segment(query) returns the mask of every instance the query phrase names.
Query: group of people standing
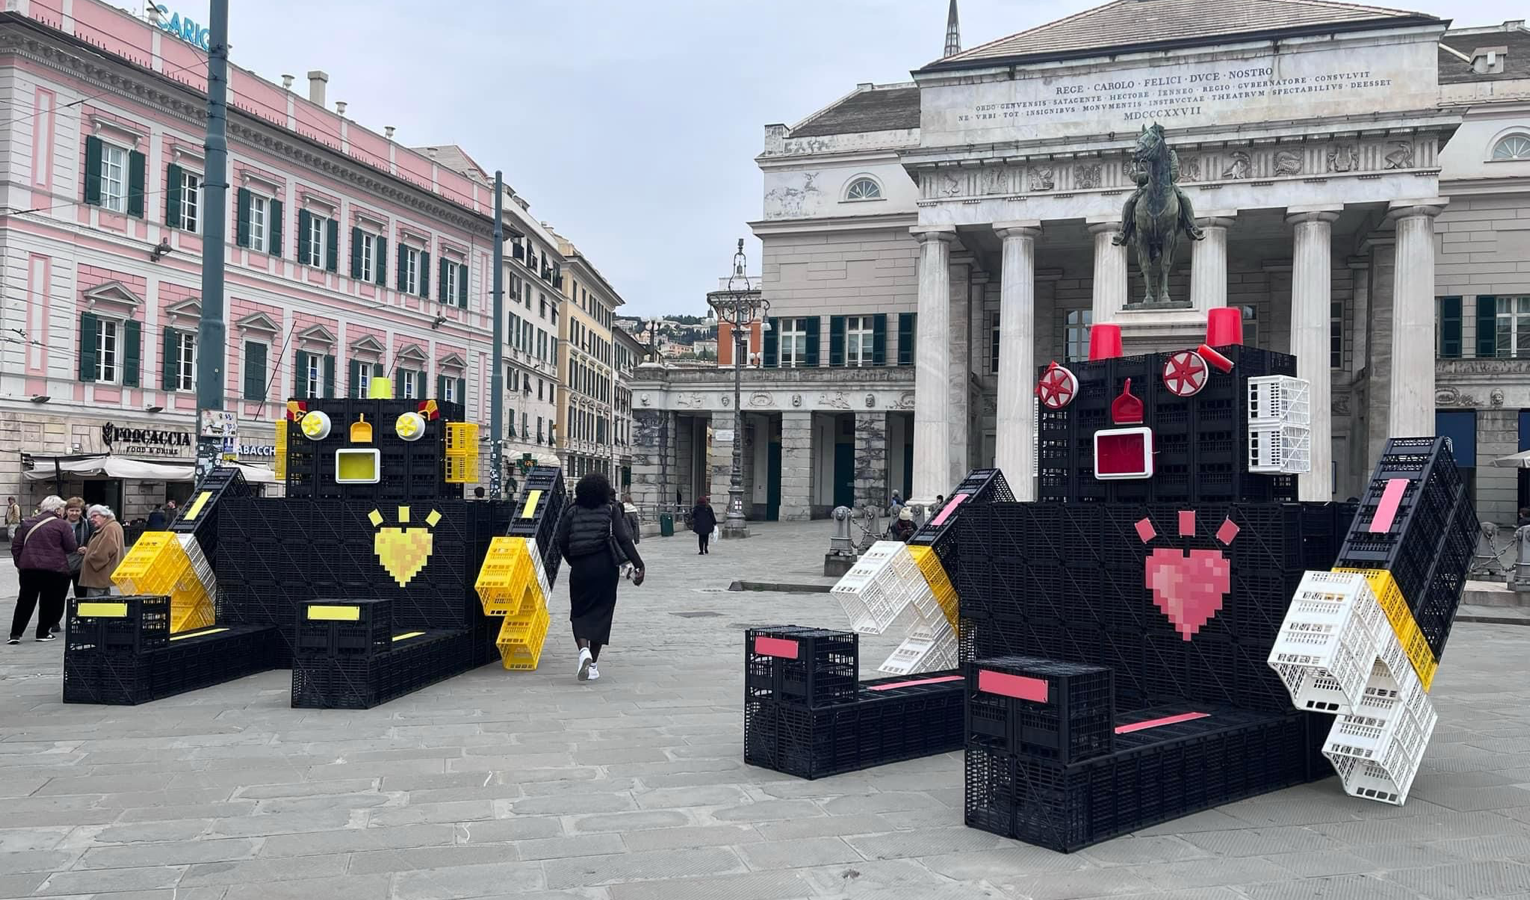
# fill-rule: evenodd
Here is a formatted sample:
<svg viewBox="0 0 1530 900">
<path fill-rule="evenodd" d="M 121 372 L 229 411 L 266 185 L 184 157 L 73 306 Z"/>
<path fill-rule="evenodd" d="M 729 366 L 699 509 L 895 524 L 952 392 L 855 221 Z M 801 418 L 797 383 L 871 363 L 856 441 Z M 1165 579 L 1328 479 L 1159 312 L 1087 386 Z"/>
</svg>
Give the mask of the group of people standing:
<svg viewBox="0 0 1530 900">
<path fill-rule="evenodd" d="M 19 591 L 8 643 L 18 645 L 35 611 L 37 615 L 36 641 L 53 641 L 64 612 L 64 602 L 72 584 L 75 598 L 110 594 L 111 576 L 126 552 L 123 529 L 110 508 L 100 504 L 87 507 L 82 498 L 64 499 L 55 495 L 44 498 L 33 517 L 18 520 L 11 536 L 10 549 L 19 577 Z"/>
</svg>

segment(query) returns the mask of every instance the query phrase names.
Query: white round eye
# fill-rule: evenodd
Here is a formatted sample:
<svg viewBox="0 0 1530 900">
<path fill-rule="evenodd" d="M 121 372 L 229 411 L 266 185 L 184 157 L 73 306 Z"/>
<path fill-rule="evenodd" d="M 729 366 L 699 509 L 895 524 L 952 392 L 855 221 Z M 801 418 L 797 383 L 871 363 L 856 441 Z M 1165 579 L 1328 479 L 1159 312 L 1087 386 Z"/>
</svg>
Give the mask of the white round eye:
<svg viewBox="0 0 1530 900">
<path fill-rule="evenodd" d="M 300 421 L 300 427 L 305 436 L 311 440 L 320 441 L 328 437 L 332 429 L 332 422 L 326 413 L 319 411 L 313 411 L 306 414 Z"/>
<path fill-rule="evenodd" d="M 395 430 L 398 437 L 406 441 L 415 441 L 421 438 L 425 432 L 426 424 L 424 419 L 420 414 L 413 412 L 407 412 L 398 416 L 395 426 Z"/>
</svg>

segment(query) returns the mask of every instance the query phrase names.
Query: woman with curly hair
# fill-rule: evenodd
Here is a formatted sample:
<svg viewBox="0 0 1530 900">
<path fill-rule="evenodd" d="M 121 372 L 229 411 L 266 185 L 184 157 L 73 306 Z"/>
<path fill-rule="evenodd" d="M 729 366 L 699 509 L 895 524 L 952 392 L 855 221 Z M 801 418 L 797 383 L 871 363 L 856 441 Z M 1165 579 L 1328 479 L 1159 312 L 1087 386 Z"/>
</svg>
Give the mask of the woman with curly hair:
<svg viewBox="0 0 1530 900">
<path fill-rule="evenodd" d="M 579 652 L 577 676 L 580 681 L 599 679 L 597 663 L 602 647 L 609 642 L 622 556 L 634 566 L 633 584 L 640 585 L 644 577 L 644 565 L 631 537 L 620 505 L 613 502 L 614 493 L 606 477 L 599 473 L 589 473 L 576 484 L 573 505 L 564 512 L 558 524 L 556 539 L 560 553 L 570 566 L 569 582 L 572 630 Z"/>
</svg>

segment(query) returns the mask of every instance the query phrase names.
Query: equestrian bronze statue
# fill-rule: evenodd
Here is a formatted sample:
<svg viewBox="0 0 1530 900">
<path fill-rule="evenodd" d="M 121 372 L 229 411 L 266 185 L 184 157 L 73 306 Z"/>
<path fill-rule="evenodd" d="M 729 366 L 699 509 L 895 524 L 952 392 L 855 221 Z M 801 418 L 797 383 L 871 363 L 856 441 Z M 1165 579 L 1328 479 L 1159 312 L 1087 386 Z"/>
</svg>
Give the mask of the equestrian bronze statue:
<svg viewBox="0 0 1530 900">
<path fill-rule="evenodd" d="M 1178 188 L 1179 166 L 1176 153 L 1166 142 L 1162 125 L 1144 126 L 1132 154 L 1133 175 L 1138 187 L 1124 205 L 1121 230 L 1111 239 L 1115 246 L 1133 242 L 1146 290 L 1141 306 L 1154 307 L 1170 304 L 1168 282 L 1181 232 L 1193 240 L 1202 240 L 1205 234 L 1194 224 L 1194 212 L 1189 198 Z"/>
</svg>

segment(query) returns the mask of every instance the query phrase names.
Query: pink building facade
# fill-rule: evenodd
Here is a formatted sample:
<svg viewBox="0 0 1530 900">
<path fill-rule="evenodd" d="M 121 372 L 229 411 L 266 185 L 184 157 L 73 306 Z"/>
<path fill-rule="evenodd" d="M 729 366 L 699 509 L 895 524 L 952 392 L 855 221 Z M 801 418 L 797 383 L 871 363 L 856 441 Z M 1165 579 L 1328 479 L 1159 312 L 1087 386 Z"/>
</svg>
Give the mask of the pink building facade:
<svg viewBox="0 0 1530 900">
<path fill-rule="evenodd" d="M 195 381 L 204 217 L 205 56 L 198 48 L 96 0 L 15 0 L 0 18 L 0 104 L 12 111 L 0 130 L 0 497 L 17 496 L 25 507 L 57 489 L 112 503 L 129 519 L 190 488 L 190 483 L 107 477 L 33 480 L 59 456 L 104 453 L 140 460 L 189 461 L 195 441 Z M 313 101 L 231 65 L 226 300 L 227 409 L 238 411 L 243 461 L 271 464 L 274 429 L 289 396 L 354 396 L 374 374 L 391 377 L 398 395 L 461 400 L 471 420 L 487 422 L 493 189 L 324 108 L 320 83 Z"/>
</svg>

